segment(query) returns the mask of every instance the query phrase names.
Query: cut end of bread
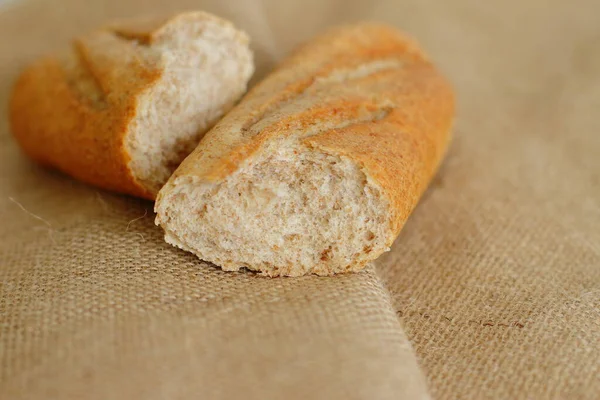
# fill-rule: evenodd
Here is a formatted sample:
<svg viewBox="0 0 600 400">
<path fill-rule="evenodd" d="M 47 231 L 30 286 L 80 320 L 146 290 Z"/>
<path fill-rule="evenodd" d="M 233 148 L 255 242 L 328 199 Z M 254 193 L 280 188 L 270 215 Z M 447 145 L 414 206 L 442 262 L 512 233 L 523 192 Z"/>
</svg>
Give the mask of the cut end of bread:
<svg viewBox="0 0 600 400">
<path fill-rule="evenodd" d="M 334 30 L 314 39 L 299 49 L 247 95 L 241 103 L 213 128 L 158 193 L 155 205 L 156 223 L 164 228 L 166 241 L 228 270 L 250 269 L 271 276 L 329 275 L 358 270 L 388 250 L 428 184 L 446 148 L 453 114 L 453 94 L 446 81 L 424 57 L 417 46 L 393 28 L 368 24 L 359 24 Z"/>
<path fill-rule="evenodd" d="M 314 150 L 295 143 L 293 146 L 275 146 L 274 151 L 264 151 L 268 156 L 258 157 L 250 164 L 241 168 L 222 182 L 215 185 L 186 176 L 170 181 L 160 193 L 156 205 L 157 223 L 164 228 L 166 241 L 228 270 L 234 271 L 243 268 L 259 271 L 269 276 L 299 276 L 307 274 L 328 275 L 362 269 L 368 261 L 372 260 L 388 249 L 392 235 L 389 220 L 389 206 L 383 199 L 378 188 L 369 181 L 358 165 L 348 159 Z"/>
<path fill-rule="evenodd" d="M 136 115 L 131 121 L 125 142 L 130 158 L 129 169 L 142 186 L 155 193 L 160 189 L 183 159 L 195 148 L 205 132 L 211 128 L 223 114 L 228 111 L 246 90 L 246 85 L 253 72 L 252 54 L 249 48 L 247 36 L 229 23 L 205 13 L 198 12 L 182 14 L 168 21 L 150 38 L 151 42 L 147 45 L 133 33 L 118 33 L 123 37 L 133 40 L 139 40 L 162 66 L 162 76 L 139 96 Z"/>
<path fill-rule="evenodd" d="M 196 147 L 202 137 L 234 104 L 244 93 L 254 68 L 248 37 L 227 21 L 203 12 L 186 12 L 169 17 L 134 18 L 92 31 L 75 39 L 71 47 L 38 60 L 24 70 L 16 83 L 11 97 L 9 114 L 11 129 L 20 146 L 33 159 L 58 169 L 76 178 L 103 188 L 154 200 L 158 191 L 183 159 Z"/>
</svg>

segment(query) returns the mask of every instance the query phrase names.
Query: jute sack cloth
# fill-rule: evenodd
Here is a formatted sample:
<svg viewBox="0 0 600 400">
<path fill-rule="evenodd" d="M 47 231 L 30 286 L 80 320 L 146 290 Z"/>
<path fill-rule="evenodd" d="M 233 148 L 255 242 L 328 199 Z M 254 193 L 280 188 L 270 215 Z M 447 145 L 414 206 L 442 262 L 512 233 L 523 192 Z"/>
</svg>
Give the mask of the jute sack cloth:
<svg viewBox="0 0 600 400">
<path fill-rule="evenodd" d="M 90 398 L 137 399 L 246 398 L 435 399 L 597 399 L 600 392 L 600 46 L 599 4 L 595 1 L 393 1 L 358 2 L 338 1 L 207 1 L 111 0 L 96 2 L 34 0 L 0 11 L 0 106 L 6 109 L 8 91 L 19 69 L 31 59 L 106 19 L 162 10 L 202 8 L 231 19 L 251 34 L 258 57 L 259 77 L 296 44 L 332 24 L 365 18 L 387 21 L 415 35 L 455 85 L 460 104 L 455 139 L 439 175 L 389 253 L 363 273 L 332 278 L 268 279 L 247 273 L 225 273 L 163 243 L 160 230 L 152 225 L 152 204 L 100 191 L 32 164 L 21 155 L 9 135 L 5 117 L 0 124 L 0 399 Z"/>
</svg>

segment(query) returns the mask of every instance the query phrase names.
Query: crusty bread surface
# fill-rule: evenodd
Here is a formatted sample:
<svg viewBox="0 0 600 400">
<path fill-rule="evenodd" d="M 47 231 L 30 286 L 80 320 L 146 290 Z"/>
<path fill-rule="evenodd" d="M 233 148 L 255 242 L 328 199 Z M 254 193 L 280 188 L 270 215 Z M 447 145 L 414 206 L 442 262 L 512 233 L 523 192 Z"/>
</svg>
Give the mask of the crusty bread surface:
<svg viewBox="0 0 600 400">
<path fill-rule="evenodd" d="M 328 275 L 348 271 L 357 271 L 389 249 L 435 172 L 447 148 L 454 111 L 454 98 L 450 86 L 414 42 L 392 27 L 368 23 L 337 28 L 310 41 L 291 55 L 269 76 L 249 92 L 242 101 L 209 132 L 191 155 L 187 157 L 159 193 L 155 206 L 157 223 L 163 227 L 166 241 L 228 270 L 249 269 L 271 276 Z"/>
<path fill-rule="evenodd" d="M 43 164 L 54 167 L 78 179 L 106 189 L 152 199 L 178 165 L 197 145 L 200 139 L 241 96 L 253 71 L 253 61 L 246 34 L 236 29 L 231 23 L 204 12 L 186 12 L 169 17 L 148 17 L 119 21 L 76 39 L 70 49 L 38 60 L 24 71 L 15 85 L 10 104 L 10 122 L 13 134 L 26 154 Z"/>
</svg>

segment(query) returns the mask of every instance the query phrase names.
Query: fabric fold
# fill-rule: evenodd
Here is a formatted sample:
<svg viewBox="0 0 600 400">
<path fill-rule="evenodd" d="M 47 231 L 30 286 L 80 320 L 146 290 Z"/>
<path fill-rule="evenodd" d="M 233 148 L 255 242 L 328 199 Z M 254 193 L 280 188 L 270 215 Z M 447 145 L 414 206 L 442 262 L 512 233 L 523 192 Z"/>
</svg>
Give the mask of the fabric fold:
<svg viewBox="0 0 600 400">
<path fill-rule="evenodd" d="M 286 397 L 292 399 L 395 399 L 398 394 L 413 399 L 428 398 L 423 379 L 384 288 L 371 267 L 362 273 L 329 278 L 270 279 L 248 272 L 226 273 L 166 244 L 147 211 L 151 204 L 104 194 L 80 192 L 80 205 L 69 210 L 71 217 L 53 218 L 63 205 L 48 207 L 30 199 L 50 194 L 48 188 L 37 192 L 19 191 L 26 203 L 3 202 L 4 218 L 19 219 L 30 226 L 15 227 L 15 235 L 4 236 L 2 244 L 3 376 L 0 394 L 11 399 L 79 398 L 98 399 L 162 398 L 261 399 Z M 44 218 L 49 225 L 40 230 L 42 223 L 24 210 Z"/>
</svg>

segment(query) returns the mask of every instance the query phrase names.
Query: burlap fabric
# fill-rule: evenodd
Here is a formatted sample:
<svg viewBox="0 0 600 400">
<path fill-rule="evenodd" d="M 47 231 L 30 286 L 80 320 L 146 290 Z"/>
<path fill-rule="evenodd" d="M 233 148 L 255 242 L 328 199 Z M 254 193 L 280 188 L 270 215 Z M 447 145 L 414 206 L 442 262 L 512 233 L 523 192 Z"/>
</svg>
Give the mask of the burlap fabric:
<svg viewBox="0 0 600 400">
<path fill-rule="evenodd" d="M 382 1 L 376 2 L 304 1 L 294 5 L 281 1 L 209 1 L 109 0 L 102 2 L 60 0 L 13 5 L 0 12 L 0 106 L 5 110 L 10 86 L 23 63 L 107 18 L 168 9 L 204 8 L 235 20 L 253 36 L 261 74 L 295 44 L 331 24 L 370 17 L 390 22 L 416 35 L 454 83 L 460 100 L 455 139 L 443 168 L 391 251 L 364 273 L 331 278 L 267 279 L 248 273 L 225 273 L 163 243 L 160 230 L 152 225 L 152 204 L 103 192 L 35 166 L 19 154 L 2 117 L 0 141 L 0 399 L 226 399 L 235 398 L 412 399 L 432 397 L 438 399 L 597 399 L 600 394 L 600 103 L 600 5 L 595 1 Z"/>
</svg>

